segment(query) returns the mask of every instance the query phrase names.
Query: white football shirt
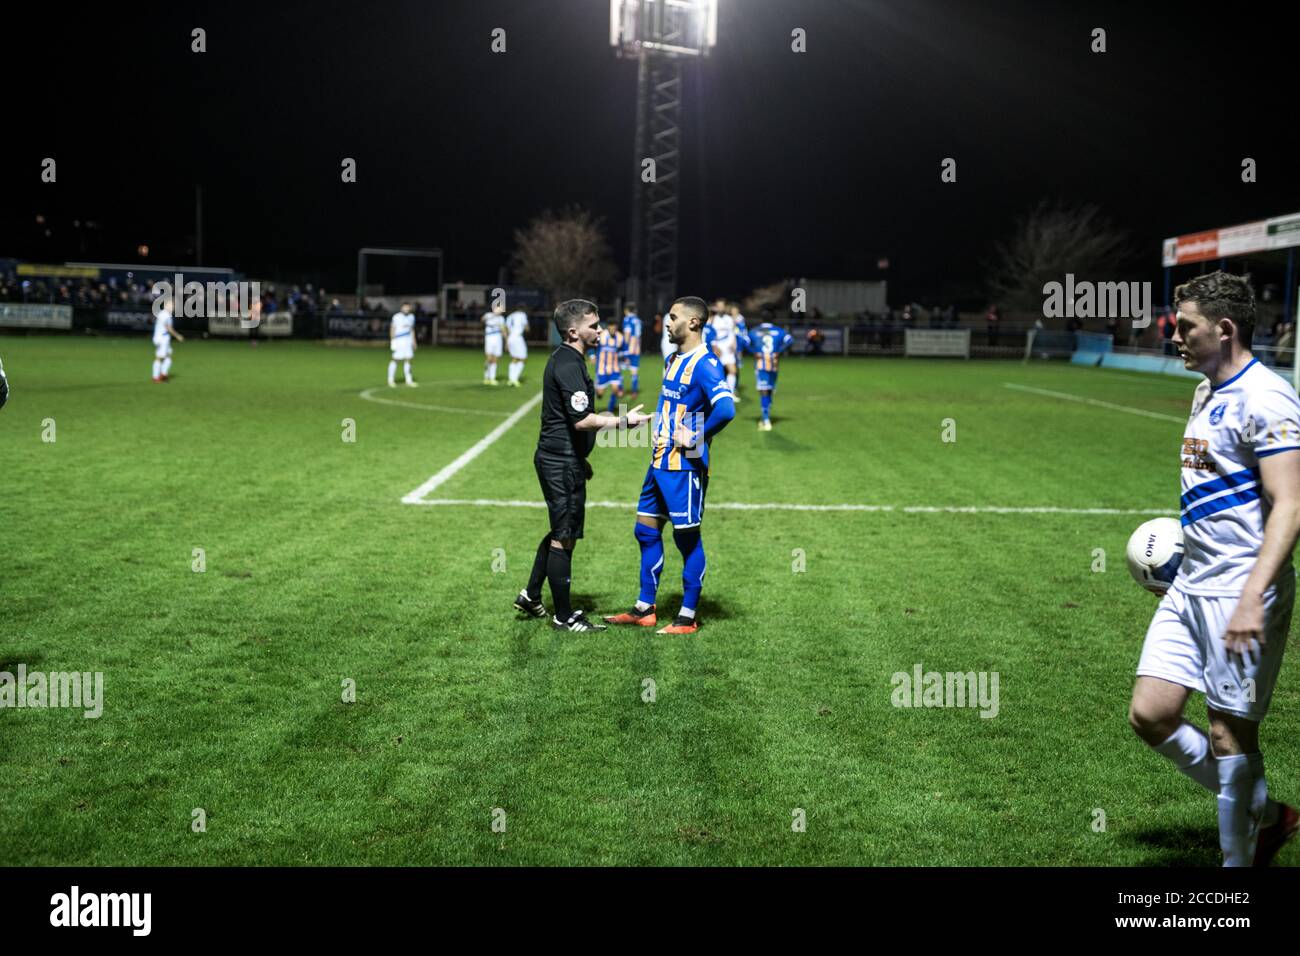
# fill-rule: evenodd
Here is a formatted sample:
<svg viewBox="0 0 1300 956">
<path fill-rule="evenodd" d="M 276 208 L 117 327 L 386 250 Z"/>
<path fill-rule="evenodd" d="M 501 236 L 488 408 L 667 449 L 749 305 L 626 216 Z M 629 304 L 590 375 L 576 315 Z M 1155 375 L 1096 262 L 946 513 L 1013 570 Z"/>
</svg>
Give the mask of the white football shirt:
<svg viewBox="0 0 1300 956">
<path fill-rule="evenodd" d="M 392 325 L 391 336 L 394 340 L 412 335 L 415 322 L 415 317 L 413 313 L 409 314 L 403 313 L 399 311 L 392 316 Z"/>
<path fill-rule="evenodd" d="M 162 344 L 170 341 L 170 331 L 172 316 L 170 312 L 164 309 L 157 314 L 153 336 L 153 340 L 155 344 Z"/>
<path fill-rule="evenodd" d="M 485 324 L 485 340 L 490 340 L 494 337 L 499 339 L 502 334 L 505 319 L 503 317 L 493 312 L 488 312 L 483 315 L 483 321 Z"/>
<path fill-rule="evenodd" d="M 529 321 L 527 315 L 522 311 L 516 310 L 508 315 L 505 320 L 509 336 L 512 338 L 523 339 L 529 325 Z"/>
<path fill-rule="evenodd" d="M 1197 387 L 1183 441 L 1181 456 L 1181 521 L 1186 549 L 1175 584 L 1189 594 L 1238 597 L 1258 556 L 1270 507 L 1260 483 L 1259 459 L 1278 453 L 1300 449 L 1300 400 L 1288 382 L 1254 358 L 1241 372 L 1215 388 L 1206 379 Z M 1289 558 L 1281 574 L 1294 575 Z"/>
<path fill-rule="evenodd" d="M 735 320 L 728 314 L 721 314 L 714 317 L 712 324 L 715 331 L 714 345 L 725 349 L 734 347 L 735 339 Z"/>
</svg>

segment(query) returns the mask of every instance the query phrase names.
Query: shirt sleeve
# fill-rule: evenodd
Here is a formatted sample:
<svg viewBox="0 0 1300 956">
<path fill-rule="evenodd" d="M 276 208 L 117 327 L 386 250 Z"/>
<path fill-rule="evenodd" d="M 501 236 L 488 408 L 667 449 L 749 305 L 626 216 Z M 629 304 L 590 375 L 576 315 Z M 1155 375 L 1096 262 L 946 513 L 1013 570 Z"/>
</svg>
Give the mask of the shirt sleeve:
<svg viewBox="0 0 1300 956">
<path fill-rule="evenodd" d="M 1242 441 L 1251 447 L 1257 459 L 1285 451 L 1300 449 L 1300 399 L 1281 390 L 1269 390 L 1250 397 L 1244 411 Z"/>
<path fill-rule="evenodd" d="M 567 417 L 573 424 L 586 417 L 591 411 L 583 365 L 579 362 L 564 362 L 556 371 L 556 384 L 559 389 Z"/>
</svg>

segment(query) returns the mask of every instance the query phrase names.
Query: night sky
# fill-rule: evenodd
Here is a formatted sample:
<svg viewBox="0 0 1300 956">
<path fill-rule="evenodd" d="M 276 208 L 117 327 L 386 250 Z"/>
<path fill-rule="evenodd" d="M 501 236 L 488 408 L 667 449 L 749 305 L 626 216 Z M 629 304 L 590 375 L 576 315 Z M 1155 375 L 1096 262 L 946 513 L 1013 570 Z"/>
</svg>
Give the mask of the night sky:
<svg viewBox="0 0 1300 956">
<path fill-rule="evenodd" d="M 287 2 L 199 4 L 105 4 L 97 13 L 36 4 L 2 41 L 6 118 L 0 185 L 0 258 L 133 261 L 136 244 L 148 241 L 154 262 L 189 264 L 195 182 L 205 188 L 205 262 L 283 281 L 299 274 L 350 291 L 359 245 L 442 246 L 449 278 L 492 283 L 510 254 L 513 230 L 544 209 L 582 203 L 605 219 L 620 273 L 626 272 L 633 175 L 635 64 L 609 49 L 607 0 L 380 0 L 374 3 Z M 1161 237 L 1300 210 L 1294 40 L 1246 5 L 1136 4 L 825 0 L 722 0 L 717 51 L 686 71 L 679 292 L 735 296 L 784 277 L 871 278 L 878 256 L 890 258 L 891 300 L 979 291 L 992 242 L 1041 197 L 1094 202 L 1131 233 L 1145 254 L 1129 266 L 1158 281 Z M 1258 160 L 1259 183 L 1242 184 L 1239 164 L 1246 155 Z M 358 160 L 358 183 L 339 182 L 342 157 Z M 940 160 L 957 158 L 958 183 L 940 183 Z M 1090 53 L 1090 30 L 1107 29 L 1108 53 Z M 44 156 L 58 161 L 58 183 L 38 181 Z M 208 53 L 189 52 L 194 26 L 206 28 Z M 808 53 L 791 53 L 790 31 L 807 30 Z M 494 27 L 507 30 L 507 53 L 489 50 Z M 71 224 L 89 218 L 102 228 L 84 237 Z"/>
</svg>

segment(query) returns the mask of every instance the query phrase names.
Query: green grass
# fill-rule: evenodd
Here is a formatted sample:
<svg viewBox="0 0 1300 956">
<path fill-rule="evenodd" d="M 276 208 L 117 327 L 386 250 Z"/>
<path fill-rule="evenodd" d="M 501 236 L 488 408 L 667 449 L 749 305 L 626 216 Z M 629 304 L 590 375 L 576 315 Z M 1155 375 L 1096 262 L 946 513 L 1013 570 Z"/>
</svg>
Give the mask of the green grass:
<svg viewBox="0 0 1300 956">
<path fill-rule="evenodd" d="M 685 639 L 622 631 L 579 637 L 516 618 L 509 608 L 545 527 L 545 512 L 528 508 L 401 505 L 400 499 L 469 448 L 537 391 L 546 354 L 534 352 L 525 390 L 484 389 L 475 352 L 421 350 L 414 365 L 423 387 L 377 397 L 498 413 L 495 417 L 375 404 L 358 392 L 384 382 L 385 352 L 302 343 L 189 342 L 178 346 L 172 383 L 152 385 L 144 339 L 0 338 L 14 394 L 0 417 L 0 669 L 104 672 L 105 712 L 97 721 L 70 709 L 0 711 L 0 864 L 849 864 L 1212 865 L 1218 861 L 1214 802 L 1135 739 L 1125 721 L 1134 668 L 1154 601 L 1128 578 L 1122 548 L 1141 515 L 708 510 L 704 528 L 709 564 L 699 635 Z M 1193 382 L 1045 364 L 798 358 L 783 367 L 773 433 L 758 433 L 752 380 L 738 419 L 714 441 L 710 502 L 1167 509 L 1176 507 L 1181 425 L 1006 388 L 1009 381 L 1184 417 Z M 589 499 L 627 501 L 627 510 L 592 508 L 574 563 L 575 606 L 611 613 L 635 598 L 638 559 L 631 518 L 648 457 L 643 448 L 597 448 Z M 435 493 L 438 497 L 541 500 L 531 462 L 538 421 L 533 411 Z M 924 670 L 998 672 L 1000 710 L 893 708 L 891 674 Z M 1262 734 L 1274 793 L 1300 796 L 1300 677 L 1294 657 L 1286 663 Z M 680 557 L 669 541 L 660 605 L 671 612 L 680 598 Z M 791 832 L 793 808 L 807 811 L 807 832 Z M 207 832 L 191 832 L 192 809 L 206 810 Z M 654 394 L 657 362 L 647 358 L 645 393 Z M 193 548 L 206 549 L 206 572 L 191 571 Z M 356 420 L 356 443 L 341 441 L 344 418 Z M 1106 550 L 1106 573 L 1092 573 L 1094 548 Z M 641 701 L 643 679 L 656 681 L 656 702 Z M 356 681 L 356 703 L 341 701 L 343 680 Z M 54 418 L 57 442 L 42 442 L 43 420 Z M 956 443 L 940 439 L 947 418 L 956 420 Z M 506 832 L 491 829 L 496 807 L 506 810 Z M 504 549 L 507 572 L 493 573 L 494 551 Z M 1106 812 L 1106 831 L 1093 831 L 1094 808 Z"/>
</svg>

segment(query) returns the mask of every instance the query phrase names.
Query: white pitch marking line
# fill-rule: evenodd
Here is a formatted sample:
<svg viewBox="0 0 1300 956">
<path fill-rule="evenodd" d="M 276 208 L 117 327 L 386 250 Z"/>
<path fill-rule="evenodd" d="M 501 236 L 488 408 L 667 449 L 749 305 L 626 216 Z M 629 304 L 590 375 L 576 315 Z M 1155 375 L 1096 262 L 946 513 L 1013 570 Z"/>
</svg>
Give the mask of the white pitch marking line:
<svg viewBox="0 0 1300 956">
<path fill-rule="evenodd" d="M 402 499 L 403 504 L 421 504 L 424 497 L 444 483 L 481 454 L 542 400 L 543 393 L 539 391 L 482 439 L 460 456 Z"/>
<path fill-rule="evenodd" d="M 1012 383 L 1003 383 L 1005 387 L 1111 409 L 1128 413 L 1186 425 L 1186 419 L 1091 398 L 1060 392 Z"/>
<path fill-rule="evenodd" d="M 408 402 L 398 400 L 373 397 L 370 393 L 378 390 L 378 388 L 369 388 L 360 392 L 360 397 L 371 402 L 403 407 L 472 415 L 481 415 L 493 417 L 504 417 L 507 413 L 492 411 Z"/>
<path fill-rule="evenodd" d="M 1004 507 L 998 506 L 906 506 L 859 504 L 795 504 L 779 503 L 711 502 L 706 504 L 709 510 L 727 510 L 746 511 L 759 510 L 841 512 L 961 513 L 1000 514 L 1122 515 L 1173 515 L 1177 513 L 1174 509 L 1158 509 L 1076 508 L 1045 506 Z M 435 506 L 505 507 L 545 509 L 546 505 L 543 501 L 494 499 L 414 499 L 409 495 L 402 503 Z M 635 501 L 586 501 L 586 508 L 634 509 Z"/>
</svg>

